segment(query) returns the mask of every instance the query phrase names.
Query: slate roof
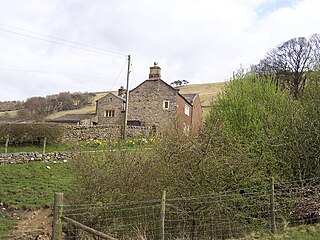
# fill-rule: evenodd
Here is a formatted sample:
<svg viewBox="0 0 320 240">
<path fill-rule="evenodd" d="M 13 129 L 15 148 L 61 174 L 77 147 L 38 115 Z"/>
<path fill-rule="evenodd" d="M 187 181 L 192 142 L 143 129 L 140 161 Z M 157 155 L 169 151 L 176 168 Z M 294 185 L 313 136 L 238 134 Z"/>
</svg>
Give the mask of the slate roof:
<svg viewBox="0 0 320 240">
<path fill-rule="evenodd" d="M 86 119 L 90 119 L 96 116 L 94 115 L 96 114 L 65 114 L 65 115 L 52 119 L 45 120 L 48 122 L 59 122 L 72 123 L 76 123 L 82 120 Z"/>
<path fill-rule="evenodd" d="M 186 101 L 192 105 L 193 105 L 193 102 L 197 94 L 195 93 L 191 93 L 193 94 L 179 94 L 182 95 L 182 96 Z"/>
</svg>

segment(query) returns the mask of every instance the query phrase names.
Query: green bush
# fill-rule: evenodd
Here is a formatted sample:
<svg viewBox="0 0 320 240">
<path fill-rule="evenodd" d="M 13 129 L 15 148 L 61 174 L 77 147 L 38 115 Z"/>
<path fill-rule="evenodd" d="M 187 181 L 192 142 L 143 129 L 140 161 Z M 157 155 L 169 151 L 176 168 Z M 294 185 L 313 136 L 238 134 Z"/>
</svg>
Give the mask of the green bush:
<svg viewBox="0 0 320 240">
<path fill-rule="evenodd" d="M 65 127 L 61 125 L 56 124 L 42 123 L 34 123 L 30 124 L 0 124 L 0 144 L 4 144 L 8 136 L 9 138 L 9 143 L 17 145 L 30 144 L 40 144 L 45 137 L 48 143 L 53 142 L 59 141 L 63 135 L 64 130 L 65 132 Z"/>
<path fill-rule="evenodd" d="M 248 74 L 232 80 L 227 86 L 224 92 L 212 106 L 209 114 L 205 122 L 205 128 L 210 130 L 210 125 L 217 121 L 221 121 L 223 127 L 230 137 L 235 139 L 239 143 L 241 148 L 250 149 L 251 154 L 253 154 L 257 160 L 256 168 L 265 173 L 266 176 L 274 175 L 279 179 L 294 180 L 316 177 L 320 169 L 319 160 L 319 111 L 320 107 L 319 86 L 319 78 L 315 76 L 313 82 L 308 83 L 300 99 L 293 99 L 289 93 L 285 91 L 277 91 L 275 84 L 270 79 L 262 78 L 258 78 Z"/>
<path fill-rule="evenodd" d="M 129 150 L 123 149 L 118 149 L 113 151 L 89 153 L 82 152 L 73 163 L 73 168 L 76 176 L 75 181 L 79 186 L 79 191 L 74 192 L 74 196 L 70 196 L 73 201 L 97 203 L 98 202 L 104 202 L 127 201 L 149 199 L 155 196 L 161 195 L 162 188 L 161 185 L 163 181 L 161 179 L 164 175 L 152 150 L 138 149 Z"/>
</svg>

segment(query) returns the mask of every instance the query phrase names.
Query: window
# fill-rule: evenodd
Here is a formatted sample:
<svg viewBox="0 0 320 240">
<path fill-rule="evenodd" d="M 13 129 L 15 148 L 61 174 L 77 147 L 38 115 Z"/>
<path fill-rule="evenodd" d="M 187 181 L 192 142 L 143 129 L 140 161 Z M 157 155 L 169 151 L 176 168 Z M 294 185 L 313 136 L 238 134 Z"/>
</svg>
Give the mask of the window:
<svg viewBox="0 0 320 240">
<path fill-rule="evenodd" d="M 186 103 L 185 106 L 185 111 L 184 111 L 187 116 L 190 116 L 190 108 Z"/>
<path fill-rule="evenodd" d="M 165 110 L 169 110 L 169 108 L 170 102 L 168 100 L 164 100 L 166 101 L 163 101 L 163 109 Z"/>
<path fill-rule="evenodd" d="M 104 113 L 104 117 L 114 117 L 115 115 L 115 110 L 106 110 Z"/>
</svg>

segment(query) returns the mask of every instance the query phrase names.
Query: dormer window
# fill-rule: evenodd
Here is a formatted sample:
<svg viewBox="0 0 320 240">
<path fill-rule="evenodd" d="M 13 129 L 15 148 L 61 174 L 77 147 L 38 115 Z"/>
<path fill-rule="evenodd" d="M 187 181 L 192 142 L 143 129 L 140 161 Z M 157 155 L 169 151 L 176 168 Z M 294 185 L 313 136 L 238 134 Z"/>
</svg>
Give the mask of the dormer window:
<svg viewBox="0 0 320 240">
<path fill-rule="evenodd" d="M 163 109 L 165 110 L 169 110 L 170 102 L 168 100 L 164 100 L 163 103 Z"/>
</svg>

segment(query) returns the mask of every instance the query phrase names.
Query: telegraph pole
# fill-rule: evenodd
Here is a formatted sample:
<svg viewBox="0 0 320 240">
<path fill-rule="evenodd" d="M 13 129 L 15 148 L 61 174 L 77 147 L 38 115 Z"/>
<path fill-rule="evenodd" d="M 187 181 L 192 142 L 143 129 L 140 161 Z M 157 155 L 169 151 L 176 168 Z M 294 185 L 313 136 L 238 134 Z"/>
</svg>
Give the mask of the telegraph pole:
<svg viewBox="0 0 320 240">
<path fill-rule="evenodd" d="M 129 79 L 130 69 L 131 59 L 129 54 L 128 56 L 128 60 L 127 77 L 126 91 L 126 95 L 125 112 L 124 123 L 123 134 L 123 138 L 124 140 L 127 136 L 127 128 L 128 114 L 129 98 Z"/>
</svg>

